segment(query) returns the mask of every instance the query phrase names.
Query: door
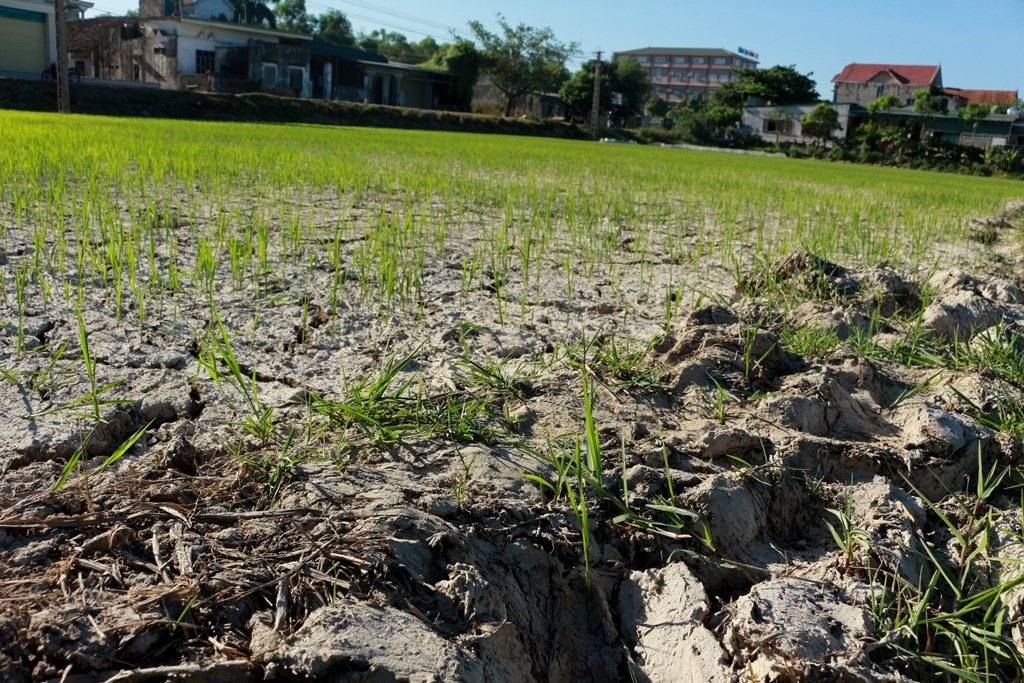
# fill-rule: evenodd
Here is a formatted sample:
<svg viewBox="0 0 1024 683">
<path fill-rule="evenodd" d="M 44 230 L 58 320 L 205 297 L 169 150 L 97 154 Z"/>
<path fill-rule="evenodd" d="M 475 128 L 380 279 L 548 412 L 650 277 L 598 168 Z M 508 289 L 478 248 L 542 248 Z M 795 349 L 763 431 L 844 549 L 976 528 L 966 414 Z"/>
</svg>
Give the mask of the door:
<svg viewBox="0 0 1024 683">
<path fill-rule="evenodd" d="M 0 71 L 17 71 L 38 76 L 50 63 L 47 57 L 46 14 L 0 7 L 0 44 L 4 47 L 0 52 Z"/>
</svg>

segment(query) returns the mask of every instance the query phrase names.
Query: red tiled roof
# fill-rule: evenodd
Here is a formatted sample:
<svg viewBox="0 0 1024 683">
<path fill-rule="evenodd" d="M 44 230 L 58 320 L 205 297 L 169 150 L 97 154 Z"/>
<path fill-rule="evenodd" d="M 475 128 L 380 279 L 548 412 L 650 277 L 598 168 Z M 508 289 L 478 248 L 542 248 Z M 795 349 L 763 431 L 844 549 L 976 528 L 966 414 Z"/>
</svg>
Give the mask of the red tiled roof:
<svg viewBox="0 0 1024 683">
<path fill-rule="evenodd" d="M 932 84 L 938 77 L 940 66 L 924 65 L 863 64 L 853 63 L 846 66 L 843 71 L 831 80 L 836 83 L 844 82 L 863 83 L 868 82 L 878 74 L 884 72 L 890 74 L 898 81 L 906 85 L 916 85 L 927 86 Z"/>
<path fill-rule="evenodd" d="M 969 104 L 979 104 L 990 105 L 1001 104 L 1008 105 L 1016 100 L 1018 96 L 1018 91 L 983 90 L 952 88 L 945 88 L 946 94 L 958 97 Z"/>
</svg>

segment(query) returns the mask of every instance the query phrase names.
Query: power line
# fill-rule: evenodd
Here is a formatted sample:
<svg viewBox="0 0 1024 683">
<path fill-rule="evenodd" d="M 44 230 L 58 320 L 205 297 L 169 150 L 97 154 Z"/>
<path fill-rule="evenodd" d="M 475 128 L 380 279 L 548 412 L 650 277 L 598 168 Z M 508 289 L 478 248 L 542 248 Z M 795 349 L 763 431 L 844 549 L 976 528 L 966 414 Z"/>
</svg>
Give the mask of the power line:
<svg viewBox="0 0 1024 683">
<path fill-rule="evenodd" d="M 386 9 L 356 0 L 337 0 L 340 2 L 372 11 L 381 14 L 392 16 L 405 21 L 410 21 L 425 26 L 429 26 L 446 31 L 451 31 L 452 27 L 438 22 L 395 10 Z"/>
<path fill-rule="evenodd" d="M 345 11 L 344 13 L 346 17 L 360 19 L 389 29 L 401 31 L 407 33 L 413 33 L 438 39 L 443 41 L 448 40 L 451 36 L 437 34 L 430 31 L 416 29 L 388 22 L 377 18 Z M 307 3 L 307 7 L 312 7 L 318 9 L 327 10 L 338 9 L 318 3 Z"/>
</svg>

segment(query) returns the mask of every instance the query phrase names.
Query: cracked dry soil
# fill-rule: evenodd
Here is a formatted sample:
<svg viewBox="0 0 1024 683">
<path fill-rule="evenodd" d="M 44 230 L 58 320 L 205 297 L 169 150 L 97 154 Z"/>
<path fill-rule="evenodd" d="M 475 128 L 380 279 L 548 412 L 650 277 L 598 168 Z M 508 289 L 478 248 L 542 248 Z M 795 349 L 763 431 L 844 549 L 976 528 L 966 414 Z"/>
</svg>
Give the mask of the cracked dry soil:
<svg viewBox="0 0 1024 683">
<path fill-rule="evenodd" d="M 242 425 L 250 411 L 221 360 L 219 384 L 202 364 L 216 326 L 208 306 L 183 295 L 143 322 L 115 314 L 104 293 L 87 291 L 83 317 L 99 386 L 116 381 L 95 430 L 80 410 L 57 410 L 88 391 L 74 309 L 32 287 L 23 321 L 12 306 L 3 306 L 0 354 L 7 376 L 0 384 L 0 672 L 4 681 L 473 681 L 477 682 L 915 680 L 929 676 L 914 660 L 887 649 L 863 565 L 917 578 L 930 567 L 924 544 L 940 559 L 957 552 L 928 502 L 972 491 L 978 470 L 1017 464 L 1022 452 L 1018 439 L 985 423 L 974 408 L 995 405 L 1001 385 L 984 367 L 948 368 L 901 363 L 865 348 L 891 348 L 913 328 L 937 345 L 1014 335 L 1024 318 L 1018 263 L 989 272 L 945 270 L 925 278 L 886 267 L 847 269 L 801 252 L 745 278 L 736 294 L 724 269 L 710 269 L 713 296 L 665 325 L 664 308 L 624 282 L 617 289 L 581 275 L 578 296 L 567 304 L 553 291 L 523 304 L 510 285 L 502 317 L 492 288 L 462 290 L 458 249 L 426 267 L 423 301 L 411 312 L 351 301 L 329 312 L 325 271 L 283 266 L 272 295 L 251 289 L 218 291 L 215 304 L 244 376 L 275 421 L 273 433 L 258 439 Z M 546 454 L 585 434 L 582 372 L 592 373 L 605 489 L 652 519 L 667 520 L 646 505 L 667 500 L 708 520 L 713 549 L 697 541 L 701 529 L 686 519 L 665 536 L 613 520 L 620 511 L 591 488 L 588 500 L 589 569 L 583 558 L 580 523 L 564 496 L 554 501 L 536 479 L 557 480 Z M 317 400 L 342 405 L 352 388 L 405 354 L 391 387 L 403 387 L 423 414 L 440 405 L 485 407 L 468 433 L 447 424 L 424 429 L 361 423 L 339 408 L 328 421 L 309 407 Z M 786 326 L 836 332 L 838 343 L 826 353 L 798 355 L 780 337 Z M 865 540 L 847 564 L 826 523 L 843 504 Z M 642 375 L 627 376 L 593 359 L 609 349 L 640 351 Z M 1024 590 L 1004 595 L 1014 642 L 1023 637 Z M 806 302 L 784 310 L 766 302 L 765 291 L 781 281 Z M 146 424 L 149 429 L 122 458 L 102 469 L 103 460 Z M 8 246 L 4 272 L 32 255 L 32 244 Z M 83 454 L 64 489 L 48 490 L 78 450 Z M 1008 520 L 1016 504 L 1012 490 L 991 504 Z M 499 389 L 473 369 L 510 380 Z M 672 263 L 655 264 L 656 278 L 668 278 Z M 19 324 L 30 349 L 16 352 Z"/>
</svg>

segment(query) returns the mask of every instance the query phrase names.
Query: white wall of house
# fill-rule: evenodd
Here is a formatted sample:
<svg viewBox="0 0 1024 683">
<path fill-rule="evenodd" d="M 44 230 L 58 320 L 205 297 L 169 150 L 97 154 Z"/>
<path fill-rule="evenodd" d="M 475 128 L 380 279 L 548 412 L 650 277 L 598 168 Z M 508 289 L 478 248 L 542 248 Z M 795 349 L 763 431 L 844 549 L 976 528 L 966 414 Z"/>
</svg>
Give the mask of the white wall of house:
<svg viewBox="0 0 1024 683">
<path fill-rule="evenodd" d="M 216 31 L 202 27 L 190 26 L 184 23 L 174 22 L 151 22 L 151 26 L 165 30 L 171 33 L 177 33 L 177 53 L 179 74 L 192 75 L 197 73 L 196 54 L 198 50 L 215 53 L 215 70 L 219 70 L 221 66 L 220 61 L 223 57 L 223 52 L 217 48 L 243 47 L 247 46 L 250 37 L 242 33 L 218 28 Z"/>
<path fill-rule="evenodd" d="M 0 0 L 0 47 L 0 75 L 33 78 L 38 78 L 41 72 L 53 61 L 57 58 L 54 4 L 35 0 Z"/>
</svg>

